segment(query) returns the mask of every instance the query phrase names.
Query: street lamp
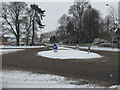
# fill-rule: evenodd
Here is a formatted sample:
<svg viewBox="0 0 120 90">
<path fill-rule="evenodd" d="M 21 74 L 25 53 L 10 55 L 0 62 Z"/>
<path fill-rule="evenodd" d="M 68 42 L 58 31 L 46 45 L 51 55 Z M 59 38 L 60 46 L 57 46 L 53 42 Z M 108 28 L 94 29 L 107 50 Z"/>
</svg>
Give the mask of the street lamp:
<svg viewBox="0 0 120 90">
<path fill-rule="evenodd" d="M 114 10 L 115 13 L 115 10 L 111 5 L 107 4 L 105 5 L 108 6 Z"/>
<path fill-rule="evenodd" d="M 114 28 L 113 26 L 112 35 L 112 49 L 114 45 L 113 38 L 113 34 Z M 114 11 L 115 14 L 115 9 L 111 6 L 108 4 L 105 5 L 109 7 Z M 115 18 L 113 14 L 112 13 L 113 21 L 114 27 L 115 25 Z M 117 21 L 117 18 L 116 19 Z"/>
</svg>

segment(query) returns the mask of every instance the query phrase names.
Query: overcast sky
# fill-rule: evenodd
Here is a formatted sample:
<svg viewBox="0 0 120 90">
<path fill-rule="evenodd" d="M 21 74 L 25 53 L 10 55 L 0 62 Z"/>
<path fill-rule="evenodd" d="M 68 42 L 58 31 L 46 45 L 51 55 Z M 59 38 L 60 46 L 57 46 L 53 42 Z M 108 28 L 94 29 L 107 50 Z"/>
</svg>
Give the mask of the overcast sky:
<svg viewBox="0 0 120 90">
<path fill-rule="evenodd" d="M 58 21 L 60 17 L 64 14 L 67 14 L 68 12 L 69 7 L 72 5 L 72 2 L 42 2 L 38 3 L 35 4 L 38 4 L 40 8 L 45 10 L 45 14 L 46 16 L 43 20 L 43 24 L 45 24 L 45 28 L 42 30 L 42 34 L 44 32 L 52 31 L 56 29 L 58 25 Z"/>
<path fill-rule="evenodd" d="M 23 0 L 22 1 L 24 1 L 28 2 L 29 1 L 29 3 L 27 4 L 38 4 L 40 8 L 45 10 L 46 11 L 45 13 L 46 17 L 44 18 L 43 23 L 44 24 L 46 25 L 44 29 L 43 28 L 42 33 L 45 32 L 47 32 L 55 30 L 58 26 L 58 21 L 63 14 L 68 14 L 68 10 L 71 5 L 72 5 L 74 0 L 35 0 L 34 3 L 33 0 L 27 0 Z M 107 2 L 104 2 L 104 0 L 89 0 L 91 1 L 92 8 L 93 7 L 95 8 L 101 12 L 102 17 L 105 17 L 108 13 L 108 11 L 109 7 L 106 7 L 106 3 L 108 3 L 117 10 L 118 2 L 120 0 L 105 0 Z M 8 2 L 8 0 L 7 0 L 3 0 L 6 1 Z M 13 0 L 9 0 L 10 1 L 15 1 Z M 16 1 L 21 1 L 19 0 Z M 30 1 L 32 1 L 31 3 Z"/>
<path fill-rule="evenodd" d="M 40 8 L 44 9 L 46 12 L 45 11 L 46 16 L 43 21 L 43 25 L 44 24 L 46 25 L 44 29 L 43 28 L 42 33 L 45 32 L 51 31 L 55 30 L 58 26 L 58 21 L 63 14 L 68 14 L 68 11 L 69 7 L 74 3 L 72 2 L 38 2 L 35 4 L 38 4 Z M 107 14 L 108 15 L 109 12 L 107 11 L 111 8 L 109 7 L 108 6 L 107 8 L 106 3 L 110 3 L 108 4 L 115 8 L 116 11 L 117 9 L 118 3 L 116 2 L 91 2 L 92 6 L 93 7 L 100 11 L 101 12 L 101 16 L 104 18 Z"/>
</svg>

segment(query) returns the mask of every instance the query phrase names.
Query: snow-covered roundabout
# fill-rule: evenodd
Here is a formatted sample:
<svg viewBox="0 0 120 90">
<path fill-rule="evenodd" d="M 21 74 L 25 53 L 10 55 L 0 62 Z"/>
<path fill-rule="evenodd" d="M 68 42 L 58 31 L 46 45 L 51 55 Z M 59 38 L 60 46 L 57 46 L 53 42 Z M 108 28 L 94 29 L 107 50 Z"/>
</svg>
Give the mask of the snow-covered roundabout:
<svg viewBox="0 0 120 90">
<path fill-rule="evenodd" d="M 83 51 L 71 49 L 66 48 L 68 49 L 64 48 L 62 48 L 62 50 L 57 50 L 59 51 L 55 53 L 55 52 L 52 51 L 54 50 L 46 51 L 38 52 L 38 55 L 44 57 L 56 59 L 88 59 L 97 58 L 101 58 L 104 57 L 99 55 L 99 54 L 91 52 L 90 51 L 89 55 L 87 51 Z"/>
</svg>

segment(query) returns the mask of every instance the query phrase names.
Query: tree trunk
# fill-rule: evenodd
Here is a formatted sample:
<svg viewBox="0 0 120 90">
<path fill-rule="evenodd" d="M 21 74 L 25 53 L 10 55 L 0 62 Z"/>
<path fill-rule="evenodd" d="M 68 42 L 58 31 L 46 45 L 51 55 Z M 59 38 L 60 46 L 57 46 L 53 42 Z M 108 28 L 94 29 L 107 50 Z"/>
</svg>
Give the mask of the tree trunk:
<svg viewBox="0 0 120 90">
<path fill-rule="evenodd" d="M 19 37 L 17 35 L 16 40 L 16 45 L 19 46 Z"/>
<path fill-rule="evenodd" d="M 26 42 L 26 46 L 28 46 L 28 42 L 29 40 L 27 35 Z"/>
<path fill-rule="evenodd" d="M 33 33 L 32 38 L 32 45 L 34 45 L 34 38 L 35 34 L 34 27 L 34 20 L 33 18 L 32 25 L 32 29 Z"/>
<path fill-rule="evenodd" d="M 27 33 L 26 38 L 26 46 L 30 45 L 29 44 L 29 29 L 26 29 Z"/>
<path fill-rule="evenodd" d="M 19 39 L 20 37 L 19 32 L 20 30 L 19 25 L 18 14 L 16 16 L 16 23 L 15 23 L 17 35 L 16 37 L 16 41 L 18 43 L 16 43 L 18 47 L 19 45 Z"/>
</svg>

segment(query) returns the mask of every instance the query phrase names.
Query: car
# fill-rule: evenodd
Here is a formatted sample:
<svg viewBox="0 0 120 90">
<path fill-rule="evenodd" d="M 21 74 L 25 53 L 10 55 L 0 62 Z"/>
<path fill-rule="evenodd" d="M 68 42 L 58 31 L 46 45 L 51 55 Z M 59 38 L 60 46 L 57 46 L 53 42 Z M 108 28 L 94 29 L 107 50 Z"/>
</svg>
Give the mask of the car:
<svg viewBox="0 0 120 90">
<path fill-rule="evenodd" d="M 105 47 L 111 47 L 112 46 L 111 43 L 107 42 L 102 42 L 104 43 L 100 43 L 100 46 Z"/>
</svg>

